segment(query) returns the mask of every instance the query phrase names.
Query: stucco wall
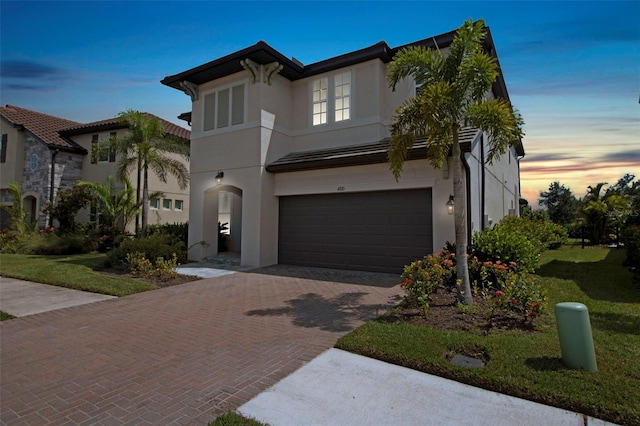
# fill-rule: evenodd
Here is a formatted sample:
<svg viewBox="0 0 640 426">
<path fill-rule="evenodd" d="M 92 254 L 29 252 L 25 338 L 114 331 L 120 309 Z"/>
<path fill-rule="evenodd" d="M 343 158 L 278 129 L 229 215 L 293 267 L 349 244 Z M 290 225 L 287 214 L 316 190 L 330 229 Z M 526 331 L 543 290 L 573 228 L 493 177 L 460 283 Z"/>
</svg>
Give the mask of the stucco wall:
<svg viewBox="0 0 640 426">
<path fill-rule="evenodd" d="M 386 65 L 377 59 L 342 69 L 292 82 L 279 75 L 273 77 L 270 85 L 263 82 L 251 83 L 247 70 L 199 86 L 199 99 L 193 102 L 192 121 L 191 203 L 189 244 L 194 245 L 188 256 L 195 261 L 217 253 L 217 219 L 219 191 L 237 191 L 242 208 L 241 221 L 242 232 L 241 245 L 242 261 L 244 265 L 262 266 L 277 262 L 278 240 L 278 196 L 329 193 L 337 191 L 351 192 L 419 188 L 432 188 L 434 229 L 433 246 L 437 251 L 448 241 L 454 241 L 453 216 L 448 215 L 445 205 L 453 191 L 453 174 L 451 170 L 434 170 L 426 160 L 406 162 L 401 180 L 397 183 L 385 164 L 274 174 L 266 172 L 265 166 L 288 153 L 377 142 L 389 135 L 388 126 L 397 107 L 415 92 L 415 84 L 410 78 L 400 82 L 393 92 L 386 81 Z M 311 114 L 313 80 L 329 76 L 329 91 L 331 76 L 351 70 L 352 107 L 350 120 L 313 126 Z M 504 156 L 485 170 L 486 196 L 486 212 L 497 220 L 506 215 L 513 201 L 517 207 L 517 160 Z M 204 96 L 216 90 L 245 83 L 245 120 L 242 124 L 203 132 Z M 468 157 L 470 166 L 472 217 L 472 231 L 479 231 L 482 227 L 480 178 L 483 167 L 480 163 L 480 147 Z M 223 181 L 219 186 L 214 179 L 219 171 L 225 172 Z"/>
<path fill-rule="evenodd" d="M 155 210 L 149 209 L 148 224 L 183 223 L 188 221 L 189 215 L 189 188 L 180 189 L 176 179 L 170 174 L 167 178 L 167 182 L 163 183 L 154 172 L 149 170 L 149 194 L 158 191 L 165 194 L 159 201 L 159 208 Z M 114 162 L 105 162 L 91 163 L 91 154 L 87 154 L 82 161 L 82 173 L 79 179 L 103 184 L 108 177 L 116 177 L 118 165 L 120 159 L 118 155 Z M 116 131 L 116 137 L 122 137 L 126 135 L 127 129 L 118 129 L 101 133 L 93 132 L 71 137 L 74 141 L 91 153 L 92 134 L 110 134 Z M 133 169 L 129 174 L 129 179 L 135 190 L 137 186 L 137 174 Z M 87 209 L 79 214 L 80 220 L 89 220 L 89 214 Z M 175 210 L 175 200 L 183 201 L 182 211 Z M 163 202 L 165 198 L 171 201 L 171 206 L 169 210 L 163 208 Z M 174 154 L 167 154 L 167 156 L 183 161 L 182 157 Z M 127 227 L 128 231 L 133 231 L 134 226 L 131 222 Z M 122 189 L 125 185 L 118 183 L 117 188 Z M 187 167 L 189 170 L 189 163 L 185 161 Z"/>
<path fill-rule="evenodd" d="M 6 162 L 0 165 L 0 188 L 7 188 L 10 182 L 22 183 L 22 174 L 24 166 L 25 152 L 24 148 L 25 138 L 24 132 L 20 131 L 4 118 L 0 118 L 0 134 L 7 134 L 7 141 Z"/>
</svg>

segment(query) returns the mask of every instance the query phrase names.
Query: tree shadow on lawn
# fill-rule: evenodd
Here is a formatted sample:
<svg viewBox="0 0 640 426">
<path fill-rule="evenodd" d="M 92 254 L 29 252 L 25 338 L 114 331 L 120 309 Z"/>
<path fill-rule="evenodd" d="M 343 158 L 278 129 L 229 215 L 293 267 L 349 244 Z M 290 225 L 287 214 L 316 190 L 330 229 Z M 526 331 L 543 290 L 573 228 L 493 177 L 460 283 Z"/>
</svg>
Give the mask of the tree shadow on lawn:
<svg viewBox="0 0 640 426">
<path fill-rule="evenodd" d="M 612 249 L 605 259 L 597 262 L 577 262 L 554 260 L 540 267 L 536 274 L 540 276 L 574 281 L 586 295 L 592 299 L 623 303 L 640 303 L 640 290 L 633 285 L 631 273 L 625 268 L 621 266 L 620 254 Z"/>
<path fill-rule="evenodd" d="M 547 356 L 541 357 L 529 358 L 525 360 L 525 364 L 529 367 L 535 370 L 540 371 L 559 371 L 568 369 L 569 368 L 562 363 L 562 358 L 558 357 L 552 357 Z"/>
<path fill-rule="evenodd" d="M 105 265 L 106 256 L 101 254 L 99 255 L 72 255 L 71 257 L 67 255 L 53 256 L 53 260 L 60 263 L 65 263 L 88 267 L 89 268 L 95 271 L 101 271 L 107 269 Z"/>
<path fill-rule="evenodd" d="M 605 331 L 635 335 L 640 335 L 640 315 L 632 315 L 607 312 L 599 312 L 595 311 L 590 313 L 590 319 L 593 327 Z"/>
<path fill-rule="evenodd" d="M 327 298 L 319 294 L 309 293 L 301 295 L 297 298 L 286 301 L 287 306 L 249 311 L 245 315 L 254 316 L 288 316 L 293 318 L 293 324 L 300 327 L 311 328 L 318 328 L 325 331 L 336 332 L 349 332 L 359 325 L 369 320 L 381 315 L 396 304 L 391 297 L 387 304 L 376 304 L 364 305 L 359 302 L 367 293 L 361 292 L 341 293 L 333 298 Z"/>
</svg>

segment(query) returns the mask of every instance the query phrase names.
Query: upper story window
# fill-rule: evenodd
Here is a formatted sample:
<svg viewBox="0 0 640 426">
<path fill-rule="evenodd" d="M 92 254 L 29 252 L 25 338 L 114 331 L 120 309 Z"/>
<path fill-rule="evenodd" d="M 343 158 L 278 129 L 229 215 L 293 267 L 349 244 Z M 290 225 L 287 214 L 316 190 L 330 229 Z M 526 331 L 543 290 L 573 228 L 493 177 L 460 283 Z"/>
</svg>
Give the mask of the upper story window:
<svg viewBox="0 0 640 426">
<path fill-rule="evenodd" d="M 314 81 L 313 84 L 313 126 L 327 123 L 327 106 L 328 102 L 327 97 L 327 90 L 328 78 L 325 77 Z"/>
<path fill-rule="evenodd" d="M 106 162 L 115 162 L 116 153 L 115 149 L 115 145 L 113 142 L 116 136 L 116 132 L 112 132 L 109 134 L 98 134 L 92 135 L 91 156 L 91 160 L 92 164 Z"/>
<path fill-rule="evenodd" d="M 29 167 L 31 171 L 36 171 L 38 167 L 38 158 L 36 154 L 35 153 L 30 156 L 29 165 Z"/>
<path fill-rule="evenodd" d="M 245 88 L 244 84 L 234 86 L 226 88 L 204 95 L 204 111 L 203 130 L 208 130 L 221 129 L 227 127 L 244 123 L 245 119 Z"/>
<path fill-rule="evenodd" d="M 334 109 L 336 122 L 350 119 L 350 109 L 351 87 L 351 72 L 349 71 L 336 75 L 334 78 L 335 100 L 335 107 Z"/>
<path fill-rule="evenodd" d="M 349 120 L 351 115 L 351 70 L 328 77 L 324 77 L 313 81 L 312 90 L 312 122 L 314 126 L 325 124 L 331 121 L 336 122 Z M 330 86 L 333 90 L 328 90 Z M 327 113 L 332 110 L 332 114 Z"/>
</svg>

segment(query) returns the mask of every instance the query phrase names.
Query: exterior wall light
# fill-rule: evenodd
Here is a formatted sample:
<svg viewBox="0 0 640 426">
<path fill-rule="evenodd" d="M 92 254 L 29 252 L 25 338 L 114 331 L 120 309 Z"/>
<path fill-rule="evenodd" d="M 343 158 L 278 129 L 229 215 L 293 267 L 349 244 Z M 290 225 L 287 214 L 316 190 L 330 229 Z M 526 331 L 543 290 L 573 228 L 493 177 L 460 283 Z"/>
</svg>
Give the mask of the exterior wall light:
<svg viewBox="0 0 640 426">
<path fill-rule="evenodd" d="M 453 215 L 454 213 L 454 207 L 455 205 L 454 200 L 454 196 L 450 194 L 449 199 L 446 203 L 447 211 L 448 215 Z"/>
<path fill-rule="evenodd" d="M 215 177 L 217 185 L 221 185 L 222 180 L 224 177 L 224 172 L 222 171 L 218 171 Z"/>
</svg>

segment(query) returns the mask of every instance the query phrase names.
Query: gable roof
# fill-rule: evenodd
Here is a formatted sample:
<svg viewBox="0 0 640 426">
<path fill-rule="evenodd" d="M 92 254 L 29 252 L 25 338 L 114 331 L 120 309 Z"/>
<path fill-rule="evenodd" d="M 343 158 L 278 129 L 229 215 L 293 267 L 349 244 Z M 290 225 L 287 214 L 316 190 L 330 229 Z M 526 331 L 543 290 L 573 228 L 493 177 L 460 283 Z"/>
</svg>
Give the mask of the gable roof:
<svg viewBox="0 0 640 426">
<path fill-rule="evenodd" d="M 400 49 L 411 46 L 422 46 L 428 48 L 447 48 L 453 40 L 457 30 L 452 31 L 393 48 L 389 46 L 385 41 L 381 41 L 371 46 L 314 63 L 306 66 L 295 59 L 290 59 L 263 41 L 259 41 L 254 45 L 204 64 L 174 75 L 166 76 L 160 83 L 182 91 L 181 83 L 185 81 L 199 85 L 245 70 L 239 62 L 247 58 L 259 64 L 266 64 L 276 61 L 283 67 L 279 74 L 292 81 L 335 70 L 374 59 L 378 59 L 385 63 L 389 63 Z M 498 62 L 499 75 L 494 84 L 493 89 L 497 96 L 509 99 L 502 73 Z M 486 35 L 484 41 L 486 52 L 497 60 L 497 55 L 489 27 L 486 27 Z"/>
<path fill-rule="evenodd" d="M 129 126 L 117 117 L 108 119 L 102 120 L 84 124 L 78 123 L 74 126 L 61 130 L 61 134 L 65 136 L 69 136 L 120 129 L 123 129 Z M 165 132 L 170 135 L 184 139 L 190 140 L 190 131 L 179 126 L 154 115 L 146 112 L 143 115 L 158 119 L 161 123 Z"/>
<path fill-rule="evenodd" d="M 87 150 L 73 141 L 60 135 L 59 131 L 62 129 L 80 125 L 80 123 L 19 107 L 11 105 L 7 105 L 4 107 L 0 106 L 0 115 L 15 126 L 23 129 L 34 135 L 51 149 L 59 149 L 64 151 L 82 154 L 86 154 Z"/>
</svg>

